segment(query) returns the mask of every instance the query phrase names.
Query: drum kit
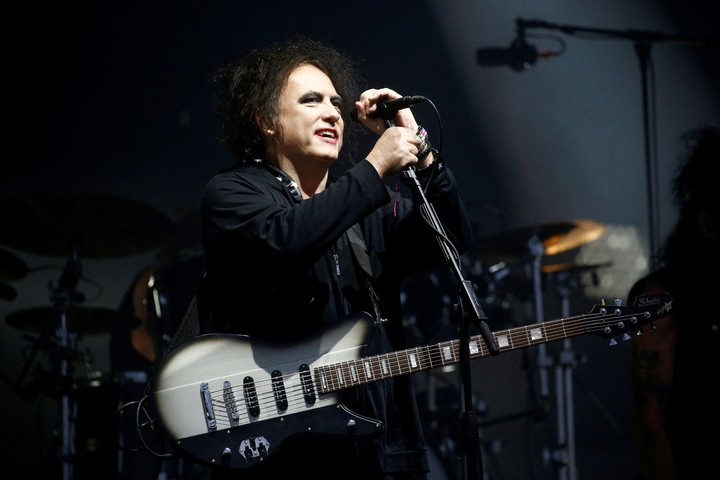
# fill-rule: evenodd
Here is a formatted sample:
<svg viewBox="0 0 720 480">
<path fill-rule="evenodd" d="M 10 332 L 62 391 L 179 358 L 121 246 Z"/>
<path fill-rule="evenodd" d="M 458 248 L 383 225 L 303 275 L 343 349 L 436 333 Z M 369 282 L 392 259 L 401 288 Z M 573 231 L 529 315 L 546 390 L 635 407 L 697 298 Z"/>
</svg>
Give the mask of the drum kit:
<svg viewBox="0 0 720 480">
<path fill-rule="evenodd" d="M 562 317 L 569 317 L 569 297 L 571 289 L 581 287 L 581 278 L 590 274 L 597 284 L 596 271 L 610 263 L 580 265 L 572 262 L 551 262 L 599 238 L 604 233 L 604 225 L 592 220 L 578 220 L 534 225 L 479 238 L 462 258 L 462 262 L 475 289 L 484 312 L 494 329 L 544 321 L 545 293 L 551 286 L 559 297 Z M 574 480 L 576 475 L 573 410 L 572 370 L 576 363 L 569 339 L 565 339 L 560 353 L 554 359 L 548 354 L 545 343 L 536 345 L 540 400 L 547 400 L 551 395 L 549 384 L 551 380 L 550 369 L 554 369 L 557 441 L 558 449 L 542 453 L 551 459 L 557 467 L 558 479 Z M 441 289 L 440 300 L 427 295 L 428 289 L 454 283 L 437 278 L 437 272 L 407 285 L 406 312 L 414 332 L 431 331 L 434 337 L 416 339 L 426 341 L 444 341 L 457 336 L 458 329 L 450 314 L 452 293 Z M 427 399 L 426 416 L 433 420 L 428 426 L 428 439 L 437 445 L 437 457 L 452 479 L 460 474 L 456 444 L 458 439 L 453 439 L 452 419 L 437 417 L 443 414 L 437 407 L 437 399 L 441 397 L 443 406 L 452 405 L 453 398 L 459 399 L 461 395 L 458 387 L 430 372 L 425 393 Z M 488 406 L 479 398 L 473 408 L 483 416 Z M 434 301 L 441 304 L 445 314 L 427 306 Z M 520 317 L 533 315 L 529 320 Z M 506 420 L 511 420 L 520 415 L 511 416 Z"/>
<path fill-rule="evenodd" d="M 5 379 L 20 399 L 31 401 L 41 395 L 58 399 L 61 410 L 61 443 L 59 454 L 64 479 L 77 478 L 75 467 L 91 476 L 98 449 L 107 454 L 97 443 L 105 440 L 97 430 L 100 423 L 88 409 L 99 409 L 106 413 L 93 396 L 100 386 L 115 385 L 108 375 L 97 371 L 82 375 L 77 374 L 76 367 L 86 360 L 78 348 L 77 339 L 85 335 L 110 334 L 122 324 L 118 310 L 84 305 L 85 297 L 78 287 L 83 277 L 82 259 L 106 259 L 144 253 L 170 243 L 176 233 L 173 221 L 154 208 L 129 199 L 108 195 L 69 193 L 52 194 L 34 194 L 0 200 L 0 215 L 4 225 L 0 232 L 0 243 L 12 249 L 33 254 L 67 259 L 58 279 L 49 285 L 51 304 L 18 310 L 5 315 L 6 325 L 27 333 L 24 338 L 32 342 L 30 352 L 17 380 Z M 0 248 L 0 295 L 3 300 L 14 301 L 18 293 L 11 282 L 25 278 L 36 271 L 10 251 Z"/>
</svg>

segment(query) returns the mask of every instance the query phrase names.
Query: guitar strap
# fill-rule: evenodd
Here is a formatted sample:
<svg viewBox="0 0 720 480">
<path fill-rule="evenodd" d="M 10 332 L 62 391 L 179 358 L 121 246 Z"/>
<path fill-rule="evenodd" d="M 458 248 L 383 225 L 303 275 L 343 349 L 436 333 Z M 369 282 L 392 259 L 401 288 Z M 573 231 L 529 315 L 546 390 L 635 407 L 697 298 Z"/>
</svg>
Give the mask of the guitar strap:
<svg viewBox="0 0 720 480">
<path fill-rule="evenodd" d="M 197 298 L 198 298 L 197 292 L 192 298 L 189 306 L 173 336 L 171 342 L 155 363 L 153 370 L 156 370 L 166 356 L 178 346 L 186 341 L 198 336 L 200 332 L 200 317 Z M 146 395 L 150 390 L 151 381 L 148 381 L 145 387 Z M 152 379 L 155 375 L 155 371 L 151 375 Z M 202 289 L 202 283 L 200 288 Z"/>
<path fill-rule="evenodd" d="M 168 353 L 180 344 L 189 339 L 198 335 L 200 331 L 200 323 L 197 302 L 197 294 L 195 294 L 192 299 L 190 304 L 183 318 L 174 335 L 166 353 Z"/>
<path fill-rule="evenodd" d="M 382 329 L 387 319 L 382 318 L 379 306 L 379 298 L 373 288 L 371 283 L 372 275 L 372 269 L 366 245 L 363 239 L 360 225 L 356 223 L 347 232 L 348 240 L 355 258 L 356 262 L 363 272 L 366 287 L 374 310 L 376 323 Z"/>
</svg>

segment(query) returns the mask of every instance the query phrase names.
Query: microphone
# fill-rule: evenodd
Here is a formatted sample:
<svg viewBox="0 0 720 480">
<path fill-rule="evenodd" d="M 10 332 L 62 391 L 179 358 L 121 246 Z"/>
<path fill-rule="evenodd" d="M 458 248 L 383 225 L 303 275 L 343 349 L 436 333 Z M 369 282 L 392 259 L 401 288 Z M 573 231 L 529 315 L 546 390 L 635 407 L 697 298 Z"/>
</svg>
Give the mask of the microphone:
<svg viewBox="0 0 720 480">
<path fill-rule="evenodd" d="M 507 65 L 516 71 L 521 71 L 528 70 L 536 61 L 538 57 L 538 52 L 536 48 L 526 43 L 523 37 L 519 37 L 511 43 L 510 47 L 506 49 L 500 48 L 488 48 L 478 49 L 476 53 L 476 60 L 479 65 L 484 66 L 502 66 Z"/>
<path fill-rule="evenodd" d="M 425 96 L 405 96 L 398 98 L 377 103 L 376 111 L 371 114 L 370 117 L 375 118 L 381 118 L 385 120 L 392 119 L 399 110 L 409 108 L 427 100 Z M 351 117 L 355 121 L 359 121 L 357 109 L 353 109 L 350 113 Z"/>
</svg>

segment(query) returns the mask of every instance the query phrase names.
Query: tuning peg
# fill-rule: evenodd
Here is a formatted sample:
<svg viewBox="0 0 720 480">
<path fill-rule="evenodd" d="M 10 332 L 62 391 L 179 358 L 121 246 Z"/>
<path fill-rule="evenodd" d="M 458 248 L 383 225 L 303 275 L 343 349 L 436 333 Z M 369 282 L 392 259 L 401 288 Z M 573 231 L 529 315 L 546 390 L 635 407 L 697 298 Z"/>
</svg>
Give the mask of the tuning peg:
<svg viewBox="0 0 720 480">
<path fill-rule="evenodd" d="M 611 338 L 609 342 L 609 346 L 613 346 L 617 345 L 618 342 L 613 338 Z"/>
<path fill-rule="evenodd" d="M 622 337 L 622 340 L 625 341 L 630 340 L 632 338 L 630 334 L 626 332 L 625 332 Z"/>
</svg>

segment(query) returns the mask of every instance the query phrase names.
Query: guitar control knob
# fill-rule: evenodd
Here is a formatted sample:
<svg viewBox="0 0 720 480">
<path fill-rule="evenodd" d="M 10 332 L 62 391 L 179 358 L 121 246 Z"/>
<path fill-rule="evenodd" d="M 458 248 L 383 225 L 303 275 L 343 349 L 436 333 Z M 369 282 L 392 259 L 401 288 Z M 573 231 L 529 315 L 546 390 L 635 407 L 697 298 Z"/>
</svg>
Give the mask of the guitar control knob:
<svg viewBox="0 0 720 480">
<path fill-rule="evenodd" d="M 227 447 L 225 447 L 222 452 L 222 456 L 225 457 L 229 457 L 231 454 L 231 449 Z"/>
<path fill-rule="evenodd" d="M 354 431 L 356 427 L 356 424 L 355 420 L 351 419 L 347 422 L 346 427 L 346 429 L 350 431 Z"/>
</svg>

